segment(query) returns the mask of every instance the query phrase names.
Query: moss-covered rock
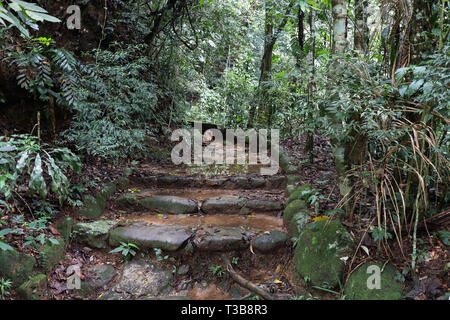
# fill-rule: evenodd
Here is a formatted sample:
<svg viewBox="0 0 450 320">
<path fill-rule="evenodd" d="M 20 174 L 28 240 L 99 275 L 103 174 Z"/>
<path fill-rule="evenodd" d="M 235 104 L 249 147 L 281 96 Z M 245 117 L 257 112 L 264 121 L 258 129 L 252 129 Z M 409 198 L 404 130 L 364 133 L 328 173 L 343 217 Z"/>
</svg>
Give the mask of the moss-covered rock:
<svg viewBox="0 0 450 320">
<path fill-rule="evenodd" d="M 397 270 L 392 265 L 388 264 L 383 267 L 382 263 L 377 264 L 367 263 L 358 268 L 358 270 L 354 271 L 350 276 L 344 287 L 344 294 L 346 299 L 353 300 L 401 300 L 404 294 L 404 288 L 396 279 Z M 370 286 L 375 284 L 373 277 L 377 275 L 377 268 L 380 272 L 379 288 L 369 288 Z"/>
<path fill-rule="evenodd" d="M 288 204 L 295 200 L 304 200 L 306 201 L 308 196 L 312 193 L 315 192 L 310 184 L 306 184 L 296 188 L 290 195 L 287 201 Z"/>
<path fill-rule="evenodd" d="M 44 274 L 40 274 L 35 276 L 29 280 L 25 282 L 18 288 L 17 293 L 20 299 L 27 300 L 43 300 L 45 297 L 45 291 L 47 287 L 47 276 Z"/>
<path fill-rule="evenodd" d="M 293 215 L 293 216 L 287 224 L 287 229 L 289 230 L 289 234 L 293 237 L 298 238 L 306 225 L 308 224 L 310 217 L 307 211 L 305 210 L 297 213 Z"/>
<path fill-rule="evenodd" d="M 281 169 L 285 172 L 289 165 L 291 165 L 292 160 L 287 152 L 284 148 L 280 146 L 279 151 L 279 164 Z"/>
<path fill-rule="evenodd" d="M 133 173 L 133 169 L 131 168 L 125 168 L 123 171 L 124 175 L 127 177 L 131 176 Z"/>
<path fill-rule="evenodd" d="M 117 198 L 115 201 L 116 206 L 120 207 L 121 208 L 128 208 L 137 204 L 138 201 L 136 196 L 134 194 L 128 193 L 126 194 L 124 194 Z"/>
<path fill-rule="evenodd" d="M 51 271 L 58 263 L 61 260 L 65 257 L 65 243 L 62 238 L 58 240 L 58 244 L 48 243 L 43 246 L 40 250 L 38 261 L 39 266 L 43 268 L 47 272 Z"/>
<path fill-rule="evenodd" d="M 337 286 L 342 276 L 344 265 L 342 258 L 349 253 L 352 243 L 352 239 L 350 235 L 339 221 L 320 220 L 307 225 L 302 232 L 297 242 L 295 250 L 294 259 L 295 267 L 301 278 L 308 277 L 313 285 L 320 286 L 326 288 L 333 288 Z"/>
<path fill-rule="evenodd" d="M 80 209 L 79 214 L 84 217 L 92 219 L 98 218 L 102 214 L 106 207 L 108 199 L 114 194 L 116 190 L 116 186 L 114 183 L 110 182 L 101 190 L 97 193 L 95 197 L 88 195 L 84 196 L 83 205 Z"/>
<path fill-rule="evenodd" d="M 100 249 L 107 248 L 108 244 L 108 235 L 109 231 L 117 222 L 105 220 L 101 220 L 90 223 L 79 223 L 74 226 L 73 236 L 75 241 L 86 244 L 91 247 Z"/>
<path fill-rule="evenodd" d="M 296 187 L 295 185 L 288 185 L 286 188 L 285 193 L 288 197 L 289 196 L 295 191 Z"/>
<path fill-rule="evenodd" d="M 129 188 L 130 184 L 130 179 L 126 177 L 121 177 L 123 178 L 118 178 L 116 181 L 117 188 L 120 190 L 125 190 Z"/>
<path fill-rule="evenodd" d="M 6 279 L 10 279 L 13 283 L 13 287 L 16 288 L 29 279 L 30 275 L 32 274 L 33 268 L 36 263 L 36 259 L 33 257 L 23 253 L 16 251 L 6 251 L 0 250 L 0 275 Z"/>
<path fill-rule="evenodd" d="M 57 225 L 57 228 L 61 234 L 65 241 L 65 242 L 69 242 L 72 233 L 74 222 L 74 220 L 70 217 L 66 217 L 60 221 Z"/>
<path fill-rule="evenodd" d="M 298 182 L 304 179 L 303 178 L 303 177 L 299 175 L 291 175 L 287 177 L 287 184 L 290 185 L 294 185 Z"/>
<path fill-rule="evenodd" d="M 289 225 L 290 220 L 291 220 L 294 215 L 295 214 L 300 212 L 306 209 L 307 207 L 306 202 L 301 200 L 296 200 L 287 205 L 287 206 L 284 210 L 283 214 L 283 218 L 285 225 Z"/>
</svg>

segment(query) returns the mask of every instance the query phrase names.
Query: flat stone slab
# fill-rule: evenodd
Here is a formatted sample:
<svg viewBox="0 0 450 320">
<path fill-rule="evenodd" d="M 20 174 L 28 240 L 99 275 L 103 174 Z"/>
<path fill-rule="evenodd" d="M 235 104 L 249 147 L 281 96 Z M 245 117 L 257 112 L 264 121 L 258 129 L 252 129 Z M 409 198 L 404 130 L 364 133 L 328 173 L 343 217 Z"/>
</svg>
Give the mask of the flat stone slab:
<svg viewBox="0 0 450 320">
<path fill-rule="evenodd" d="M 136 179 L 141 184 L 153 187 L 164 188 L 215 188 L 231 190 L 234 189 L 276 189 L 285 188 L 287 185 L 287 178 L 285 175 L 265 176 L 216 176 L 212 177 L 198 176 L 170 175 L 144 175 Z"/>
<path fill-rule="evenodd" d="M 197 232 L 196 238 L 194 239 L 193 243 L 196 248 L 201 251 L 218 251 L 220 252 L 236 250 L 243 250 L 249 247 L 249 243 L 248 236 L 240 228 L 228 227 L 207 227 L 202 230 Z"/>
<path fill-rule="evenodd" d="M 176 196 L 164 195 L 149 195 L 149 192 L 145 191 L 136 194 L 128 193 L 123 195 L 116 199 L 115 203 L 119 207 L 125 209 L 136 206 L 142 207 L 151 210 L 155 210 L 171 214 L 194 214 L 198 212 L 198 203 L 194 200 Z"/>
<path fill-rule="evenodd" d="M 139 200 L 138 201 L 139 204 L 147 209 L 153 209 L 163 211 L 167 213 L 178 214 L 192 214 L 198 212 L 198 203 L 191 199 L 187 199 L 179 197 L 173 196 L 153 196 L 151 197 L 146 197 Z"/>
<path fill-rule="evenodd" d="M 209 214 L 220 214 L 218 213 L 226 214 L 230 214 L 239 213 L 242 208 L 244 207 L 245 203 L 245 199 L 240 197 L 234 196 L 226 196 L 222 197 L 216 197 L 205 200 L 202 204 L 201 209 L 204 213 Z"/>
<path fill-rule="evenodd" d="M 145 298 L 155 297 L 169 293 L 172 290 L 171 285 L 173 281 L 173 275 L 171 271 L 164 268 L 160 265 L 153 263 L 149 263 L 142 260 L 133 260 L 125 265 L 121 276 L 117 284 L 107 292 L 101 296 L 100 300 L 119 300 Z"/>
<path fill-rule="evenodd" d="M 251 199 L 246 202 L 245 207 L 248 209 L 253 210 L 258 212 L 262 212 L 279 211 L 283 210 L 283 204 L 277 200 L 265 200 L 255 199 Z"/>
<path fill-rule="evenodd" d="M 187 228 L 176 225 L 163 225 L 159 226 L 155 225 L 135 224 L 117 228 L 110 231 L 109 236 L 109 245 L 113 247 L 119 246 L 121 242 L 133 243 L 137 245 L 142 249 L 158 248 L 167 251 L 176 251 L 184 244 L 185 244 L 192 234 Z"/>
<path fill-rule="evenodd" d="M 252 244 L 254 248 L 261 252 L 266 253 L 271 253 L 275 250 L 285 245 L 289 237 L 284 233 L 276 230 L 269 233 L 263 234 L 254 239 Z"/>
</svg>

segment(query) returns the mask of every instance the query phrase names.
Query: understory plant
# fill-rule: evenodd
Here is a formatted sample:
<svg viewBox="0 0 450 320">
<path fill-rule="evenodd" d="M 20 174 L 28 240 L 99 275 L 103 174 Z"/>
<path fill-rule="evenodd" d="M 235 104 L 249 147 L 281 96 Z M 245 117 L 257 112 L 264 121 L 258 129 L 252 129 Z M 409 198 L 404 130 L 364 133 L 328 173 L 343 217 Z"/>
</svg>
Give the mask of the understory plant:
<svg viewBox="0 0 450 320">
<path fill-rule="evenodd" d="M 77 174 L 81 174 L 81 165 L 78 157 L 67 148 L 52 147 L 44 144 L 40 144 L 37 137 L 29 135 L 14 135 L 10 137 L 0 136 L 0 191 L 6 200 L 16 196 L 20 197 L 20 188 L 23 184 L 27 184 L 27 190 L 30 197 L 37 195 L 43 200 L 47 199 L 49 189 L 46 181 L 50 182 L 50 191 L 58 196 L 61 207 L 68 196 L 69 192 L 70 183 L 66 175 L 69 169 Z"/>
</svg>

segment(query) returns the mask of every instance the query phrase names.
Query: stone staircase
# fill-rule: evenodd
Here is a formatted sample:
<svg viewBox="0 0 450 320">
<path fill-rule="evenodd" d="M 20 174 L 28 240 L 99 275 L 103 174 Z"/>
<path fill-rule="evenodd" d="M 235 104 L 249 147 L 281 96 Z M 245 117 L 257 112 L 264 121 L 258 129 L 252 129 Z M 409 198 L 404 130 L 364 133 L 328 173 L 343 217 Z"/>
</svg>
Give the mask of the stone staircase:
<svg viewBox="0 0 450 320">
<path fill-rule="evenodd" d="M 265 177 L 234 175 L 230 176 L 176 175 L 165 174 L 163 175 L 145 175 L 131 178 L 132 184 L 113 201 L 113 208 L 120 211 L 125 225 L 115 228 L 109 232 L 109 245 L 113 247 L 123 242 L 133 243 L 144 249 L 156 248 L 172 252 L 182 250 L 192 251 L 223 252 L 253 248 L 261 252 L 270 252 L 286 244 L 289 237 L 284 232 L 281 216 L 285 202 L 284 191 L 288 178 L 282 175 Z"/>
</svg>

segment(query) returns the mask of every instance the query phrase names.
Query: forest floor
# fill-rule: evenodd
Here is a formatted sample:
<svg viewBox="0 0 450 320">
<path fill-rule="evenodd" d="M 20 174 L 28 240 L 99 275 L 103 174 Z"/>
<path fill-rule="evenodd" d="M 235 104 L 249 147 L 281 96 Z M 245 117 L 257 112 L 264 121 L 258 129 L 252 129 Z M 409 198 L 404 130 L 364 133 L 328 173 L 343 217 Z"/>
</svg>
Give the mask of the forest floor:
<svg viewBox="0 0 450 320">
<path fill-rule="evenodd" d="M 135 258 L 142 258 L 149 264 L 156 264 L 172 272 L 170 290 L 165 290 L 163 297 L 202 300 L 221 299 L 257 299 L 256 295 L 236 283 L 227 271 L 223 258 L 224 251 L 233 262 L 233 269 L 246 279 L 264 289 L 278 299 L 340 299 L 340 295 L 312 288 L 296 275 L 293 262 L 294 248 L 289 244 L 269 253 L 262 254 L 250 248 L 243 250 L 196 251 L 187 255 L 185 251 L 139 253 Z M 434 299 L 449 291 L 450 283 L 449 276 L 443 271 L 450 260 L 448 248 L 430 232 L 425 231 L 420 233 L 419 249 L 418 280 L 413 284 L 410 274 L 402 273 L 410 264 L 410 257 L 406 254 L 412 249 L 412 237 L 404 235 L 401 249 L 395 240 L 379 246 L 368 236 L 373 215 L 373 203 L 369 196 L 357 209 L 357 218 L 341 220 L 355 240 L 356 250 L 346 265 L 346 280 L 359 265 L 368 262 L 391 262 L 399 272 L 399 280 L 403 281 L 408 298 L 419 300 Z M 129 295 L 115 296 L 112 287 L 116 289 L 126 266 L 120 254 L 111 254 L 109 249 L 97 249 L 72 241 L 67 245 L 65 256 L 48 275 L 48 299 L 98 299 L 113 294 L 110 298 L 127 299 Z M 197 236 L 209 228 L 231 227 L 244 229 L 254 235 L 276 230 L 286 232 L 280 211 L 269 214 L 263 213 L 216 215 L 172 215 L 150 210 L 125 210 L 116 206 L 115 201 L 110 201 L 100 219 L 122 223 L 131 220 L 157 226 L 180 225 L 196 232 Z M 314 163 L 310 164 L 304 151 L 305 139 L 287 139 L 282 141 L 283 146 L 298 165 L 299 185 L 308 183 L 320 190 L 319 209 L 310 208 L 312 218 L 320 216 L 338 206 L 339 196 L 336 181 L 336 173 L 328 140 L 315 136 Z M 137 162 L 116 165 L 104 162 L 89 162 L 83 169 L 83 177 L 71 177 L 75 181 L 96 181 L 91 191 L 99 190 L 104 183 L 121 177 L 125 168 L 132 167 L 142 178 L 152 174 L 185 175 L 190 168 L 173 166 L 167 146 L 157 145 L 150 148 L 150 156 Z M 211 197 L 226 196 L 256 197 L 262 199 L 284 203 L 287 198 L 284 189 L 276 188 L 265 190 L 178 187 L 174 188 L 150 188 L 135 183 L 128 191 L 139 193 L 143 190 L 146 196 L 168 195 L 198 200 L 200 203 Z M 81 266 L 81 280 L 86 281 L 97 276 L 91 274 L 92 267 L 100 265 L 112 266 L 115 270 L 114 276 L 108 282 L 83 297 L 75 290 L 67 290 L 67 268 L 74 265 Z M 48 236 L 58 236 L 57 223 L 69 215 L 77 222 L 93 222 L 80 216 L 76 208 L 67 208 L 57 215 L 52 226 L 47 229 Z M 37 251 L 23 246 L 23 238 L 14 234 L 8 242 L 21 251 L 35 256 Z M 211 179 L 227 176 L 227 172 L 212 171 L 205 175 Z M 10 221 L 7 216 L 2 218 L 6 223 Z M 198 173 L 206 174 L 202 168 Z"/>
</svg>

